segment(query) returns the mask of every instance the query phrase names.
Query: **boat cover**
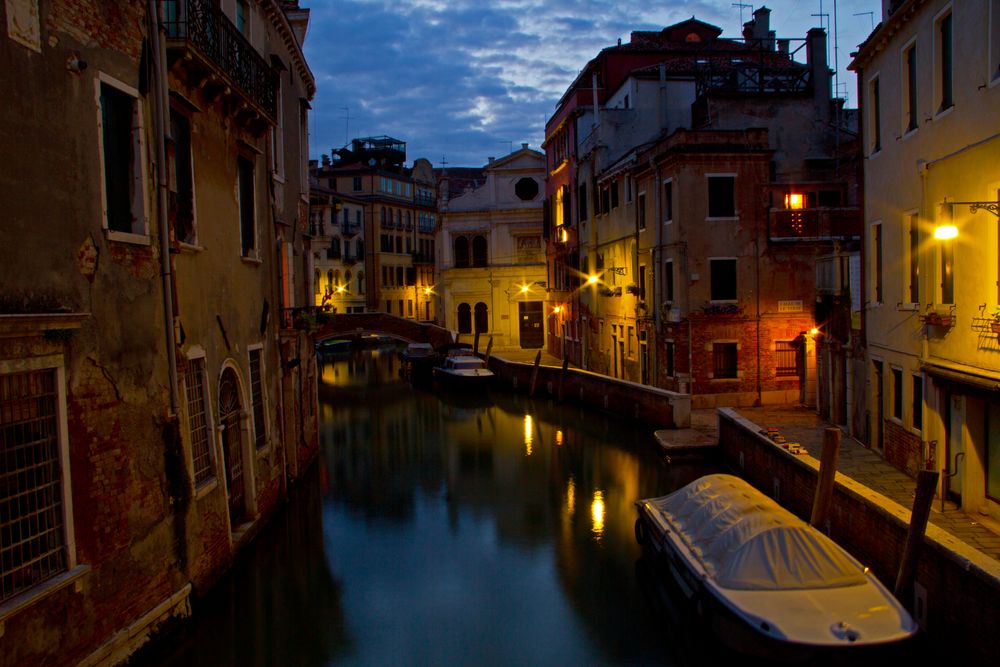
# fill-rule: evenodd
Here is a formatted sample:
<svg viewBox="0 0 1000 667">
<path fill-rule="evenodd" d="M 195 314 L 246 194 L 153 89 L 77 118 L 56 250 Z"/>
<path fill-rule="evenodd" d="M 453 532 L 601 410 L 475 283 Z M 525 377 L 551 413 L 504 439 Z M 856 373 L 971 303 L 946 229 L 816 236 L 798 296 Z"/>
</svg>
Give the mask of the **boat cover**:
<svg viewBox="0 0 1000 667">
<path fill-rule="evenodd" d="M 659 514 L 700 562 L 707 575 L 723 588 L 746 590 L 790 590 L 840 587 L 864 584 L 866 579 L 860 565 L 830 539 L 795 516 L 740 478 L 729 475 L 718 474 L 705 476 L 666 496 L 645 501 L 648 510 Z"/>
</svg>

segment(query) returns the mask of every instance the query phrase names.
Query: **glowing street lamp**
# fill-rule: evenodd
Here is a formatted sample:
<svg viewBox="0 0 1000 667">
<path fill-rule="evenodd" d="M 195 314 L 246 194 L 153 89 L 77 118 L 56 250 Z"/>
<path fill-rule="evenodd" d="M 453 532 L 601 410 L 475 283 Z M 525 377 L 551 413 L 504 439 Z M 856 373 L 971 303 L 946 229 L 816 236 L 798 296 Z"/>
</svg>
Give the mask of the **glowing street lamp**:
<svg viewBox="0 0 1000 667">
<path fill-rule="evenodd" d="M 596 275 L 592 274 L 588 276 L 587 280 L 587 284 L 591 285 L 595 285 L 598 283 L 599 279 L 600 278 Z"/>
<path fill-rule="evenodd" d="M 950 240 L 958 237 L 958 231 L 956 226 L 952 225 L 942 225 L 935 228 L 934 238 L 938 240 Z"/>
</svg>

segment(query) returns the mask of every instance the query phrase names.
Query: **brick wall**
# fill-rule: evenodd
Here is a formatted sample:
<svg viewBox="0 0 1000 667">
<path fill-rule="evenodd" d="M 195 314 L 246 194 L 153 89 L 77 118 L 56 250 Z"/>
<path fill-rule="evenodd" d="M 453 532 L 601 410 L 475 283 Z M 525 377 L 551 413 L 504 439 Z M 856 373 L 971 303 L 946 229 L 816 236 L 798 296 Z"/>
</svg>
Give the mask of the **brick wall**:
<svg viewBox="0 0 1000 667">
<path fill-rule="evenodd" d="M 916 582 L 926 590 L 926 621 L 922 629 L 925 640 L 936 653 L 947 656 L 958 664 L 998 664 L 998 653 L 995 638 L 1000 635 L 1000 563 L 969 547 L 933 525 L 929 525 L 918 560 Z M 760 427 L 726 408 L 718 410 L 720 444 L 724 464 L 804 520 L 811 514 L 819 462 L 808 455 L 793 455 L 758 433 Z M 831 507 L 828 534 L 868 567 L 891 589 L 894 584 L 905 541 L 911 511 L 838 473 Z M 903 603 L 912 612 L 914 607 L 912 599 L 903 599 Z"/>
<path fill-rule="evenodd" d="M 885 449 L 885 459 L 894 466 L 912 477 L 916 477 L 918 471 L 925 468 L 921 437 L 909 431 L 900 423 L 893 419 L 885 419 L 884 423 Z"/>
</svg>

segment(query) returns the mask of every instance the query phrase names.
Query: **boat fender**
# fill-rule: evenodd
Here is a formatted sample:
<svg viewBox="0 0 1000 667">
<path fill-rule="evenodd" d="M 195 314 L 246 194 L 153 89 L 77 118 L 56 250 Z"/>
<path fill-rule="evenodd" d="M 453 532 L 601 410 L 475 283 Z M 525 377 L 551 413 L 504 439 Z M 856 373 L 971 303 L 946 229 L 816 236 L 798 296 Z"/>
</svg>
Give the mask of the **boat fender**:
<svg viewBox="0 0 1000 667">
<path fill-rule="evenodd" d="M 635 522 L 634 530 L 637 543 L 641 546 L 645 546 L 648 542 L 648 530 L 642 518 L 643 517 L 638 517 Z"/>
</svg>

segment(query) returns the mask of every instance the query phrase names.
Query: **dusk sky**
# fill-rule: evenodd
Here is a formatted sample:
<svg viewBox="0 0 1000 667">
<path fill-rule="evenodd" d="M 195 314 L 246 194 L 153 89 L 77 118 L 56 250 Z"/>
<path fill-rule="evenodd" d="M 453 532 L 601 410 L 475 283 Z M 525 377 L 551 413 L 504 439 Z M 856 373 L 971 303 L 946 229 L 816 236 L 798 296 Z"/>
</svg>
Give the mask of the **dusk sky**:
<svg viewBox="0 0 1000 667">
<path fill-rule="evenodd" d="M 603 48 L 628 39 L 632 30 L 657 30 L 693 16 L 724 29 L 723 37 L 741 37 L 741 19 L 750 21 L 752 9 L 727 0 L 672 2 L 645 0 L 304 0 L 299 4 L 312 10 L 305 52 L 317 82 L 317 94 L 312 104 L 310 157 L 315 159 L 355 137 L 387 135 L 407 142 L 407 163 L 423 156 L 439 167 L 443 157 L 452 166 L 482 166 L 490 156 L 501 157 L 526 142 L 537 149 L 544 137 L 544 125 L 564 91 L 588 61 Z M 846 70 L 850 55 L 880 20 L 881 0 L 775 0 L 766 4 L 771 10 L 771 27 L 779 37 L 804 38 L 810 26 L 829 26 L 831 67 L 834 62 L 834 8 L 836 4 L 841 96 L 847 95 L 849 106 L 856 106 L 856 78 Z"/>
</svg>

